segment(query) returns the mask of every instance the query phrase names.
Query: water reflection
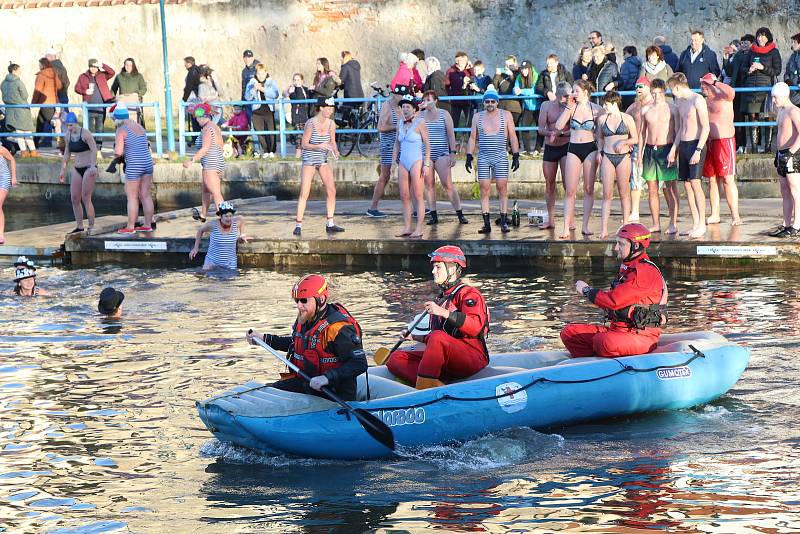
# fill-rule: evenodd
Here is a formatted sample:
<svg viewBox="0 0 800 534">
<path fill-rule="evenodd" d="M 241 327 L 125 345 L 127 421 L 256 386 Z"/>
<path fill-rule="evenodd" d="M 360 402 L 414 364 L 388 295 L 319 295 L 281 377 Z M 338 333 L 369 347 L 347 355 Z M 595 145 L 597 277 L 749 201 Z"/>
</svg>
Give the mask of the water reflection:
<svg viewBox="0 0 800 534">
<path fill-rule="evenodd" d="M 59 529 L 157 531 L 166 523 L 178 531 L 225 532 L 247 530 L 330 532 L 453 530 L 472 531 L 592 530 L 606 532 L 646 529 L 731 532 L 745 530 L 799 531 L 797 519 L 799 457 L 797 376 L 800 308 L 797 289 L 800 276 L 790 273 L 697 280 L 672 276 L 670 314 L 674 330 L 715 329 L 755 348 L 750 367 L 733 391 L 710 406 L 539 432 L 517 428 L 462 444 L 403 451 L 397 460 L 377 462 L 324 462 L 259 455 L 214 441 L 198 419 L 192 402 L 245 380 L 276 375 L 279 364 L 241 341 L 247 327 L 284 333 L 295 316 L 288 290 L 298 274 L 247 270 L 235 279 L 223 280 L 184 271 L 104 268 L 93 271 L 42 270 L 42 277 L 55 296 L 47 299 L 0 298 L 0 531 L 38 531 Z M 539 350 L 559 347 L 558 331 L 566 320 L 599 320 L 599 313 L 572 295 L 573 274 L 534 277 L 519 273 L 504 277 L 480 273 L 471 278 L 489 298 L 493 320 L 490 350 Z M 361 320 L 368 351 L 392 344 L 398 332 L 434 292 L 427 273 L 335 273 L 331 278 L 334 295 Z M 97 294 L 109 284 L 126 293 L 126 315 L 119 321 L 106 321 L 95 312 Z M 590 282 L 607 283 L 605 275 L 595 274 Z"/>
</svg>

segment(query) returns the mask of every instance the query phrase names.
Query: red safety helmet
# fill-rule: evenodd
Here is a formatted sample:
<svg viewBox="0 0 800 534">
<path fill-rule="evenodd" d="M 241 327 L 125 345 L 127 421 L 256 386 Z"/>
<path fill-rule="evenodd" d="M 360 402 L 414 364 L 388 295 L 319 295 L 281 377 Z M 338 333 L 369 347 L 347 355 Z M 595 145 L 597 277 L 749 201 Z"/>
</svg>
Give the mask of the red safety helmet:
<svg viewBox="0 0 800 534">
<path fill-rule="evenodd" d="M 309 298 L 313 298 L 318 299 L 324 297 L 326 301 L 329 295 L 327 281 L 322 275 L 312 274 L 304 277 L 295 284 L 292 289 L 292 299 Z"/>
<path fill-rule="evenodd" d="M 622 226 L 617 233 L 617 236 L 629 240 L 634 245 L 639 244 L 644 248 L 648 247 L 650 243 L 651 233 L 649 229 L 642 224 L 636 223 L 629 223 Z"/>
<path fill-rule="evenodd" d="M 459 246 L 447 245 L 438 248 L 428 255 L 431 259 L 431 263 L 436 262 L 455 263 L 459 265 L 460 267 L 465 269 L 467 266 L 466 257 L 463 251 Z"/>
</svg>

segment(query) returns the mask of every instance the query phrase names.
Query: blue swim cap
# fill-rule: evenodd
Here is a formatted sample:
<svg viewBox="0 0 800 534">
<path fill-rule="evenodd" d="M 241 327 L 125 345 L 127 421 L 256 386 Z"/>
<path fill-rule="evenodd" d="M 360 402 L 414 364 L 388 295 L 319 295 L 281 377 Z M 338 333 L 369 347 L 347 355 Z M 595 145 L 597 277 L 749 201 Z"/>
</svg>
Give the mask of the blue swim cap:
<svg viewBox="0 0 800 534">
<path fill-rule="evenodd" d="M 126 120 L 130 118 L 129 112 L 127 107 L 123 105 L 116 105 L 113 110 L 112 117 L 117 120 Z"/>
<path fill-rule="evenodd" d="M 65 119 L 65 123 L 68 124 L 78 124 L 78 120 L 76 114 L 72 112 L 68 112 L 66 115 Z"/>
</svg>

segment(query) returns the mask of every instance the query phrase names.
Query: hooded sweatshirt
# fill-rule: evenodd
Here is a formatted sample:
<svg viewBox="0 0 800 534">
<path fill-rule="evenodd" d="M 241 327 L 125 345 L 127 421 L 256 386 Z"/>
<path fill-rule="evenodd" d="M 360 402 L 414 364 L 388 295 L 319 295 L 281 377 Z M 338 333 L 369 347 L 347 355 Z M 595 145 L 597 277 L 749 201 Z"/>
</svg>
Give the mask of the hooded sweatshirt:
<svg viewBox="0 0 800 534">
<path fill-rule="evenodd" d="M 641 59 L 637 56 L 631 56 L 626 58 L 620 69 L 620 77 L 619 90 L 635 90 L 635 83 L 639 76 L 642 65 Z"/>
<path fill-rule="evenodd" d="M 344 98 L 363 98 L 364 94 L 361 81 L 360 64 L 356 59 L 351 59 L 342 65 L 340 73 L 341 84 L 343 85 Z M 358 103 L 353 103 L 349 105 L 358 105 Z"/>
</svg>

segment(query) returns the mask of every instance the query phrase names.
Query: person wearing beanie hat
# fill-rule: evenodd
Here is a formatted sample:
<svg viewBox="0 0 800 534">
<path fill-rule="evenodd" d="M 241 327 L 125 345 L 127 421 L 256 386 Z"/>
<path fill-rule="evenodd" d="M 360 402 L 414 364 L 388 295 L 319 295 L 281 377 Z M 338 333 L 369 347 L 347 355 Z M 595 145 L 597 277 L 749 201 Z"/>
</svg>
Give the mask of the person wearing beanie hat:
<svg viewBox="0 0 800 534">
<path fill-rule="evenodd" d="M 112 112 L 117 126 L 114 149 L 116 157 L 112 167 L 118 162 L 124 161 L 125 189 L 127 200 L 127 223 L 125 227 L 118 230 L 118 234 L 125 235 L 133 235 L 136 231 L 147 232 L 152 231 L 154 207 L 150 191 L 153 177 L 153 161 L 146 132 L 142 126 L 129 119 L 128 111 L 123 103 L 112 108 Z M 144 215 L 144 226 L 137 227 L 136 222 L 140 202 Z"/>
<path fill-rule="evenodd" d="M 121 305 L 124 300 L 124 294 L 112 287 L 105 287 L 100 294 L 98 305 L 98 312 L 104 315 L 108 318 L 114 319 L 122 317 L 123 314 Z"/>
<path fill-rule="evenodd" d="M 380 149 L 378 173 L 378 179 L 375 185 L 370 206 L 366 211 L 367 216 L 373 218 L 385 218 L 386 214 L 378 209 L 379 203 L 383 196 L 387 184 L 391 176 L 391 171 L 393 163 L 392 156 L 396 140 L 398 119 L 400 115 L 400 99 L 409 92 L 406 85 L 398 84 L 393 87 L 388 100 L 381 108 L 377 126 L 379 134 Z"/>
<path fill-rule="evenodd" d="M 511 171 L 516 172 L 519 167 L 519 144 L 512 115 L 509 111 L 499 109 L 499 94 L 493 85 L 489 85 L 483 97 L 484 110 L 473 116 L 471 132 L 467 148 L 466 171 L 471 174 L 476 147 L 478 151 L 477 172 L 480 189 L 482 215 L 484 224 L 478 233 L 485 234 L 491 233 L 490 215 L 491 180 L 495 181 L 499 198 L 501 231 L 505 233 L 510 231 L 508 216 L 508 194 L 507 185 L 509 174 L 507 147 L 510 142 L 512 151 L 512 160 Z"/>
<path fill-rule="evenodd" d="M 800 237 L 800 109 L 791 102 L 789 85 L 784 82 L 778 82 L 773 87 L 771 91 L 772 104 L 777 111 L 777 151 L 775 159 L 775 164 L 779 178 L 783 200 L 783 224 L 768 235 L 775 237 Z"/>
<path fill-rule="evenodd" d="M 200 128 L 201 147 L 191 158 L 183 163 L 183 168 L 189 168 L 194 162 L 201 161 L 201 201 L 202 205 L 200 213 L 193 207 L 192 218 L 205 222 L 212 199 L 217 207 L 224 201 L 221 189 L 221 183 L 225 168 L 225 161 L 223 151 L 224 141 L 221 129 L 212 119 L 213 111 L 210 103 L 204 102 L 194 107 L 193 114 Z"/>
<path fill-rule="evenodd" d="M 631 155 L 633 164 L 631 168 L 630 188 L 631 198 L 631 211 L 628 221 L 633 222 L 639 221 L 640 215 L 640 209 L 641 195 L 645 185 L 640 168 L 636 163 L 638 159 L 639 147 L 643 146 L 643 142 L 640 138 L 639 141 L 631 147 L 632 151 Z M 635 85 L 636 97 L 633 103 L 626 109 L 626 113 L 633 118 L 636 125 L 637 132 L 642 132 L 642 111 L 653 103 L 653 99 L 650 91 L 651 81 L 645 76 L 640 76 L 637 80 Z"/>
<path fill-rule="evenodd" d="M 88 59 L 88 70 L 80 75 L 75 85 L 75 92 L 81 95 L 83 102 L 94 105 L 88 108 L 89 130 L 95 134 L 104 132 L 104 124 L 106 116 L 106 108 L 93 106 L 112 102 L 114 98 L 109 86 L 109 82 L 115 75 L 114 69 L 105 63 L 94 59 Z M 97 146 L 102 149 L 102 136 L 96 139 Z"/>
<path fill-rule="evenodd" d="M 70 233 L 83 232 L 84 209 L 88 220 L 88 227 L 90 231 L 94 226 L 95 212 L 92 200 L 93 191 L 98 174 L 98 170 L 96 165 L 98 149 L 92 134 L 89 130 L 80 126 L 76 115 L 71 112 L 66 114 L 65 122 L 66 128 L 64 153 L 62 159 L 62 164 L 59 176 L 59 182 L 64 184 L 67 174 L 67 166 L 71 156 L 75 155 L 75 164 L 69 174 L 70 178 L 70 199 L 77 226 Z"/>
<path fill-rule="evenodd" d="M 736 167 L 736 136 L 734 124 L 734 102 L 735 92 L 732 87 L 718 80 L 714 73 L 706 73 L 701 79 L 701 92 L 706 98 L 709 120 L 708 150 L 703 164 L 703 176 L 708 179 L 711 214 L 706 220 L 707 224 L 718 224 L 720 220 L 720 196 L 724 193 L 732 215 L 731 226 L 737 226 L 741 224 L 738 208 L 738 191 L 735 179 Z"/>
</svg>

